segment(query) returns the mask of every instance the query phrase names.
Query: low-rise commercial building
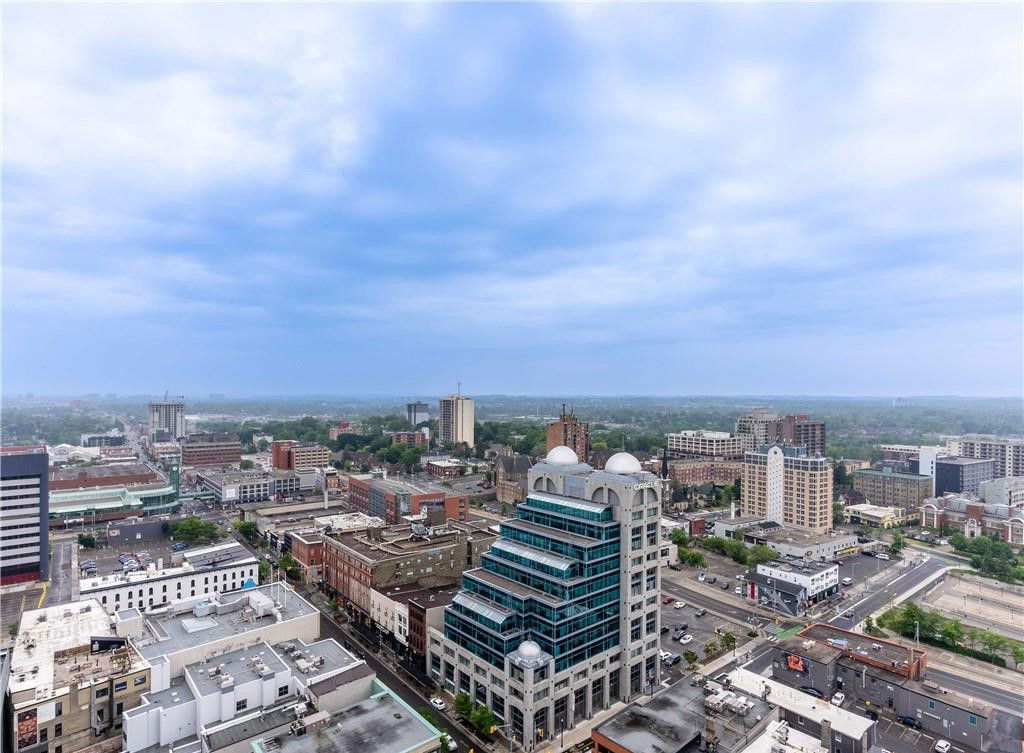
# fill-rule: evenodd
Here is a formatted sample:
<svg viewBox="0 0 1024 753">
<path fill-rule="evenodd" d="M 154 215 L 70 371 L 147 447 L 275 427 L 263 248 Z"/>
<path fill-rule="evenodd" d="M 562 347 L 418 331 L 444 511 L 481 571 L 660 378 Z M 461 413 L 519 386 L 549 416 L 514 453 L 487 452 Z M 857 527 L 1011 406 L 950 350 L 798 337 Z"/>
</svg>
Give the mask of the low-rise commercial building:
<svg viewBox="0 0 1024 753">
<path fill-rule="evenodd" d="M 957 495 L 947 495 L 940 498 L 932 498 L 925 500 L 921 507 L 921 525 L 943 531 L 958 532 L 970 538 L 982 535 L 995 539 L 1002 540 L 1016 546 L 1024 545 L 1024 506 L 1019 505 L 991 504 L 971 496 Z"/>
<path fill-rule="evenodd" d="M 130 573 L 118 573 L 81 579 L 79 587 L 80 597 L 94 599 L 111 615 L 125 609 L 136 609 L 143 614 L 177 600 L 233 591 L 258 584 L 258 559 L 236 541 L 183 551 L 181 564 L 165 567 L 154 567 Z"/>
<path fill-rule="evenodd" d="M 103 433 L 82 434 L 80 438 L 80 445 L 84 447 L 120 447 L 126 445 L 126 436 L 119 430 L 113 429 L 107 432 Z"/>
<path fill-rule="evenodd" d="M 853 489 L 861 493 L 870 504 L 886 507 L 899 507 L 909 513 L 916 511 L 925 499 L 932 495 L 933 480 L 931 476 L 922 474 L 893 472 L 889 467 L 879 469 L 863 469 L 855 471 L 853 475 Z"/>
<path fill-rule="evenodd" d="M 118 464 L 63 468 L 54 468 L 50 470 L 49 488 L 51 492 L 76 489 L 123 486 L 161 481 L 161 476 L 151 466 L 141 463 Z"/>
<path fill-rule="evenodd" d="M 392 444 L 397 445 L 416 446 L 425 447 L 429 444 L 428 431 L 399 431 L 391 434 Z"/>
<path fill-rule="evenodd" d="M 446 479 L 477 472 L 481 466 L 476 460 L 466 460 L 444 456 L 445 457 L 426 457 L 422 459 L 426 471 L 436 477 Z"/>
<path fill-rule="evenodd" d="M 860 550 L 856 535 L 833 532 L 821 535 L 782 526 L 775 522 L 756 517 L 741 517 L 715 520 L 712 535 L 738 539 L 748 546 L 761 545 L 771 548 L 782 557 L 810 561 L 829 561 L 856 553 Z"/>
<path fill-rule="evenodd" d="M 176 512 L 180 507 L 178 489 L 174 484 L 161 480 L 153 483 L 77 489 L 57 492 L 50 495 L 49 516 L 49 527 L 56 528 L 116 521 L 134 517 L 148 517 Z"/>
<path fill-rule="evenodd" d="M 744 598 L 786 614 L 797 616 L 804 614 L 813 605 L 830 598 L 839 592 L 839 566 L 831 562 L 799 560 L 778 560 L 757 565 L 754 572 L 748 573 L 744 585 Z"/>
<path fill-rule="evenodd" d="M 207 471 L 196 474 L 196 481 L 202 489 L 212 492 L 218 504 L 227 504 L 260 502 L 275 498 L 282 499 L 312 488 L 312 478 L 306 480 L 305 486 L 302 476 L 294 471 L 282 471 L 276 470 L 271 472 L 257 471 Z"/>
<path fill-rule="evenodd" d="M 324 537 L 323 581 L 326 589 L 339 598 L 339 602 L 355 615 L 367 619 L 371 613 L 371 589 L 382 591 L 399 586 L 418 584 L 422 586 L 452 584 L 466 569 L 479 566 L 482 556 L 496 538 L 495 534 L 448 519 L 439 524 L 435 517 L 434 525 L 411 524 L 369 529 L 359 532 L 333 532 Z"/>
<path fill-rule="evenodd" d="M 241 460 L 241 444 L 238 435 L 227 433 L 200 433 L 189 435 L 182 440 L 181 447 L 181 464 L 188 467 L 221 466 L 237 465 Z"/>
<path fill-rule="evenodd" d="M 11 656 L 9 681 L 4 701 L 10 711 L 2 716 L 10 726 L 2 732 L 14 752 L 25 753 L 65 750 L 71 753 L 120 736 L 120 728 L 126 711 L 139 703 L 141 696 L 151 688 L 151 665 L 125 638 L 117 636 L 112 619 L 95 600 L 84 598 L 79 602 L 26 611 L 22 615 Z"/>
<path fill-rule="evenodd" d="M 818 622 L 802 630 L 798 635 L 784 639 L 773 647 L 772 673 L 776 681 L 798 688 L 811 687 L 827 697 L 835 691 L 842 691 L 848 697 L 854 697 L 865 705 L 887 710 L 892 714 L 916 718 L 925 730 L 965 749 L 982 750 L 989 730 L 991 707 L 926 679 L 927 652 Z"/>
<path fill-rule="evenodd" d="M 866 503 L 843 506 L 843 511 L 846 522 L 859 525 L 866 525 L 871 527 L 884 529 L 913 524 L 919 520 L 919 513 L 908 512 L 903 507 L 888 507 Z"/>
</svg>

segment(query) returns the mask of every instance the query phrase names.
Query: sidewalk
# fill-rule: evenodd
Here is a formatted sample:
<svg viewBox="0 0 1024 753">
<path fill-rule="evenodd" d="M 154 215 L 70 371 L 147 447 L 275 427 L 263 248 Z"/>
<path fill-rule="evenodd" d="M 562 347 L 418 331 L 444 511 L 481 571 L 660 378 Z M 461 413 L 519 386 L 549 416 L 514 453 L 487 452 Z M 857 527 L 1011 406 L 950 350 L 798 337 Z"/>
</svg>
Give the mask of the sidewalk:
<svg viewBox="0 0 1024 753">
<path fill-rule="evenodd" d="M 1001 667 L 970 657 L 955 653 L 927 644 L 921 644 L 920 648 L 928 652 L 928 666 L 947 671 L 973 677 L 984 676 L 986 684 L 995 685 L 1018 694 L 1024 684 L 1024 673 L 1009 667 Z M 915 642 L 902 636 L 892 636 L 886 639 L 910 648 L 915 646 Z"/>
</svg>

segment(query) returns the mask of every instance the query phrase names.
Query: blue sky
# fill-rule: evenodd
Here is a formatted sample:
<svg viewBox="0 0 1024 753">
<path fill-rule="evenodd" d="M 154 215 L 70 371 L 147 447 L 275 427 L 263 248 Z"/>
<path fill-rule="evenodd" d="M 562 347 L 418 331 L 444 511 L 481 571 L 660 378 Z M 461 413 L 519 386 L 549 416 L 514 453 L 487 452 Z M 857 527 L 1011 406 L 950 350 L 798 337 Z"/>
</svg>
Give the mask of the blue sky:
<svg viewBox="0 0 1024 753">
<path fill-rule="evenodd" d="M 430 5 L 109 5 L 9 5 L 4 11 L 3 387 L 7 393 L 162 392 L 249 394 L 426 394 L 450 391 L 525 394 L 1019 394 L 1022 381 L 1022 62 L 1020 5 Z"/>
</svg>

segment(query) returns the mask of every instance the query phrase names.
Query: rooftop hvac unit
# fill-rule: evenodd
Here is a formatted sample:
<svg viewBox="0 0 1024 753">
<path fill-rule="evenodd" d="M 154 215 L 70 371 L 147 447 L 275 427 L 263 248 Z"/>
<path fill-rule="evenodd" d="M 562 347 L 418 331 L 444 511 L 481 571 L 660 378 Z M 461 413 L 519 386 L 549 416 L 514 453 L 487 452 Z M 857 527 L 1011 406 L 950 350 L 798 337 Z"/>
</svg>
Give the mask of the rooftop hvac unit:
<svg viewBox="0 0 1024 753">
<path fill-rule="evenodd" d="M 307 708 L 307 703 L 298 703 L 290 707 L 296 717 L 300 717 L 306 712 Z"/>
<path fill-rule="evenodd" d="M 787 722 L 781 721 L 773 732 L 773 737 L 780 742 L 787 742 L 790 728 Z"/>
<path fill-rule="evenodd" d="M 264 664 L 259 666 L 258 671 L 259 676 L 263 677 L 267 677 L 267 676 L 272 674 L 273 672 L 269 667 Z"/>
<path fill-rule="evenodd" d="M 788 753 L 788 749 L 786 745 L 777 743 L 772 743 L 771 748 L 771 753 Z"/>
<path fill-rule="evenodd" d="M 219 685 L 221 689 L 227 689 L 233 687 L 233 679 L 231 675 L 223 675 Z"/>
</svg>

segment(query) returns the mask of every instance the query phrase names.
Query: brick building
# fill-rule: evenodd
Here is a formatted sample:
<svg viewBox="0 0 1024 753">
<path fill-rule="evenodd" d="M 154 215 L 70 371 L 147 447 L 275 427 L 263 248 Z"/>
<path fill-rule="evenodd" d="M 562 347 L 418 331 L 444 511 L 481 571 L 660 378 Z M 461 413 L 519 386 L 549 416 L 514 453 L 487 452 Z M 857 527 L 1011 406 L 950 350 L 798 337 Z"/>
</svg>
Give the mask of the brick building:
<svg viewBox="0 0 1024 753">
<path fill-rule="evenodd" d="M 150 483 L 160 480 L 159 474 L 147 464 L 138 463 L 136 464 L 118 464 L 102 466 L 91 466 L 56 469 L 50 469 L 49 490 L 54 491 Z"/>
<path fill-rule="evenodd" d="M 194 467 L 205 466 L 223 466 L 239 464 L 241 460 L 241 444 L 237 435 L 228 433 L 201 433 L 188 435 L 181 443 L 181 465 Z"/>
<path fill-rule="evenodd" d="M 410 584 L 431 585 L 454 584 L 465 569 L 479 566 L 482 555 L 497 537 L 486 528 L 447 520 L 444 525 L 430 528 L 401 525 L 355 532 L 330 533 L 324 537 L 323 579 L 325 589 L 339 600 L 352 614 L 367 619 L 371 613 L 371 589 L 381 590 Z"/>
<path fill-rule="evenodd" d="M 558 420 L 549 424 L 547 428 L 547 451 L 559 446 L 566 446 L 573 450 L 581 459 L 589 456 L 589 423 L 578 420 L 572 409 L 567 413 L 564 403 Z"/>
<path fill-rule="evenodd" d="M 332 455 L 330 449 L 321 445 L 309 443 L 303 444 L 293 440 L 275 440 L 271 446 L 271 464 L 274 469 L 283 470 L 305 470 L 325 467 L 329 465 Z"/>
<path fill-rule="evenodd" d="M 363 474 L 348 476 L 349 504 L 353 510 L 384 519 L 389 526 L 399 523 L 403 517 L 423 514 L 429 510 L 443 509 L 447 519 L 466 521 L 468 515 L 469 497 L 465 494 L 457 494 L 442 487 L 431 484 L 369 477 Z"/>
<path fill-rule="evenodd" d="M 404 432 L 394 432 L 391 436 L 393 445 L 400 445 L 419 446 L 426 447 L 428 444 L 427 434 L 419 431 L 408 431 Z"/>
<path fill-rule="evenodd" d="M 713 484 L 719 486 L 730 485 L 743 476 L 743 462 L 721 459 L 709 459 L 691 458 L 682 460 L 670 460 L 667 465 L 669 479 L 673 482 L 690 486 L 699 486 L 705 484 Z"/>
<path fill-rule="evenodd" d="M 980 535 L 1005 541 L 1015 546 L 1024 545 L 1024 506 L 1016 506 L 994 503 L 988 503 L 970 496 L 949 494 L 943 497 L 929 498 L 921 505 L 921 525 L 939 530 L 957 531 L 970 538 Z"/>
<path fill-rule="evenodd" d="M 899 507 L 908 512 L 913 512 L 919 509 L 924 500 L 932 495 L 933 480 L 931 476 L 920 474 L 894 472 L 890 467 L 879 469 L 861 469 L 853 473 L 853 489 L 861 493 L 871 504 L 888 507 Z"/>
<path fill-rule="evenodd" d="M 529 470 L 532 466 L 532 462 L 528 456 L 519 454 L 513 455 L 500 455 L 495 458 L 494 475 L 497 501 L 504 504 L 517 504 L 525 498 L 526 494 Z"/>
</svg>

